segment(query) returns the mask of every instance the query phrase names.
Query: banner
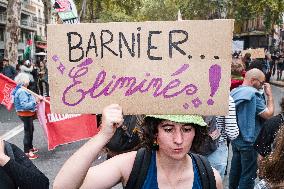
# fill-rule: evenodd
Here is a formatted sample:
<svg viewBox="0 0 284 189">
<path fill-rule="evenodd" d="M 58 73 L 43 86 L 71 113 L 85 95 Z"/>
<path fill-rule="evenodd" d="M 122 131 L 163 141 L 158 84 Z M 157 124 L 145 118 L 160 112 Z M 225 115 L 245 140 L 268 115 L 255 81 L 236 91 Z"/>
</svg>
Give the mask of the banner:
<svg viewBox="0 0 284 189">
<path fill-rule="evenodd" d="M 48 25 L 48 63 L 50 88 L 52 96 L 51 101 L 52 111 L 58 113 L 101 113 L 103 108 L 108 105 L 114 103 L 120 104 L 123 108 L 124 114 L 191 114 L 214 115 L 226 115 L 228 110 L 230 79 L 232 55 L 233 20 L 186 20 L 178 21 L 133 22 L 78 24 Z"/>
<path fill-rule="evenodd" d="M 66 114 L 56 114 L 50 112 L 50 105 L 43 101 L 38 104 L 37 113 L 38 119 L 45 133 L 47 140 L 48 146 L 48 150 L 53 150 L 56 146 L 77 141 L 89 138 L 95 135 L 98 131 L 97 126 L 96 115 Z"/>
<path fill-rule="evenodd" d="M 52 5 L 53 9 L 58 15 L 64 23 L 72 24 L 77 23 L 79 23 L 78 15 L 77 12 L 76 5 L 75 5 L 73 0 L 51 0 Z"/>
<path fill-rule="evenodd" d="M 2 104 L 10 111 L 12 109 L 13 105 L 12 97 L 11 93 L 16 86 L 16 82 L 2 74 L 0 74 L 0 104 Z"/>
</svg>

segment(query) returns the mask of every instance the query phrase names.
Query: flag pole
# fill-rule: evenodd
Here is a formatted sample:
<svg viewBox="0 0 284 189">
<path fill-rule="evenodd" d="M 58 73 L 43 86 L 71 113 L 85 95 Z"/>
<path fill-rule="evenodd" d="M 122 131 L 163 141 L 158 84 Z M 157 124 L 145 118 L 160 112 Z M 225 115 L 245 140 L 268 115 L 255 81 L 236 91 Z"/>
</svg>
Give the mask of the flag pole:
<svg viewBox="0 0 284 189">
<path fill-rule="evenodd" d="M 40 99 L 41 99 L 47 103 L 50 104 L 50 101 L 49 101 L 44 98 L 42 97 L 44 96 L 39 95 L 34 92 L 23 86 L 21 86 L 21 88 L 32 94 L 34 96 Z"/>
<path fill-rule="evenodd" d="M 21 86 L 21 88 L 29 92 L 30 93 L 34 96 L 40 99 L 41 99 L 47 103 L 50 104 L 50 101 L 49 101 L 44 98 L 43 97 L 43 96 L 37 94 L 27 88 L 23 86 Z M 10 82 L 17 84 L 16 83 L 16 82 L 10 78 L 6 76 L 5 75 L 0 73 L 1 76 Z"/>
</svg>

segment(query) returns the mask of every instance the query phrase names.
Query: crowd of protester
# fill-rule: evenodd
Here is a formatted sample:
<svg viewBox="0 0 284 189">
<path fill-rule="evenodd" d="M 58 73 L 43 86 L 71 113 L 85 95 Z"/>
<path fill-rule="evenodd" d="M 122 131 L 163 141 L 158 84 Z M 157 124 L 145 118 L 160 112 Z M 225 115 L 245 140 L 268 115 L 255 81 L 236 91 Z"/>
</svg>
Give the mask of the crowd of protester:
<svg viewBox="0 0 284 189">
<path fill-rule="evenodd" d="M 14 80 L 15 77 L 20 73 L 25 73 L 29 75 L 30 82 L 28 88 L 29 89 L 35 93 L 44 96 L 49 96 L 49 90 L 48 75 L 48 71 L 46 63 L 46 60 L 41 60 L 34 63 L 33 63 L 29 60 L 25 60 L 21 61 L 16 65 L 10 65 L 9 60 L 4 58 L 0 64 L 0 73 Z"/>
</svg>

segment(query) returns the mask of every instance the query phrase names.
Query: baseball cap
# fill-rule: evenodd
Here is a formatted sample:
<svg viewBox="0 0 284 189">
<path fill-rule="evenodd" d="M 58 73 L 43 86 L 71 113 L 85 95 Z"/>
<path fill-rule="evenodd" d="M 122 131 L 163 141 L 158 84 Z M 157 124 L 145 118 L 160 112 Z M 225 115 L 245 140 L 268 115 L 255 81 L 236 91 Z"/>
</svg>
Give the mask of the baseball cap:
<svg viewBox="0 0 284 189">
<path fill-rule="evenodd" d="M 179 123 L 190 123 L 195 124 L 201 126 L 207 126 L 207 124 L 201 116 L 197 115 L 146 115 L 146 117 L 151 117 L 161 119 L 163 119 Z"/>
</svg>

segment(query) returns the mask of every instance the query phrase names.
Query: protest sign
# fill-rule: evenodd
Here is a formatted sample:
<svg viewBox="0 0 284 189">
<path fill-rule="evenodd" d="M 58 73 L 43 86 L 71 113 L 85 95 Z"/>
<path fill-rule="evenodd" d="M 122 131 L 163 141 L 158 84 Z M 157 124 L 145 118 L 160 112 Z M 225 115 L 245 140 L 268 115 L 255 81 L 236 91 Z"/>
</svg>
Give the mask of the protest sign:
<svg viewBox="0 0 284 189">
<path fill-rule="evenodd" d="M 227 114 L 230 80 L 230 70 L 232 43 L 233 20 L 214 20 L 200 21 L 189 21 L 148 22 L 126 23 L 106 23 L 63 25 L 48 25 L 48 58 L 49 78 L 51 94 L 51 111 L 58 113 L 101 113 L 103 107 L 112 103 L 119 103 L 123 108 L 124 114 L 197 114 L 210 115 L 214 114 L 221 115 Z"/>
<path fill-rule="evenodd" d="M 245 56 L 246 53 L 250 53 L 251 54 L 251 58 L 253 59 L 260 58 L 265 58 L 265 53 L 264 48 L 258 48 L 256 49 L 251 49 L 243 50 L 242 52 L 242 56 Z"/>
<path fill-rule="evenodd" d="M 233 40 L 232 52 L 234 53 L 235 52 L 242 51 L 244 48 L 244 41 L 242 40 L 235 40 L 234 42 Z"/>
<path fill-rule="evenodd" d="M 79 22 L 78 17 L 77 10 L 73 0 L 51 0 L 51 3 L 54 11 L 57 12 L 58 16 L 62 19 L 63 23 L 74 24 L 72 23 L 77 23 Z"/>
</svg>

